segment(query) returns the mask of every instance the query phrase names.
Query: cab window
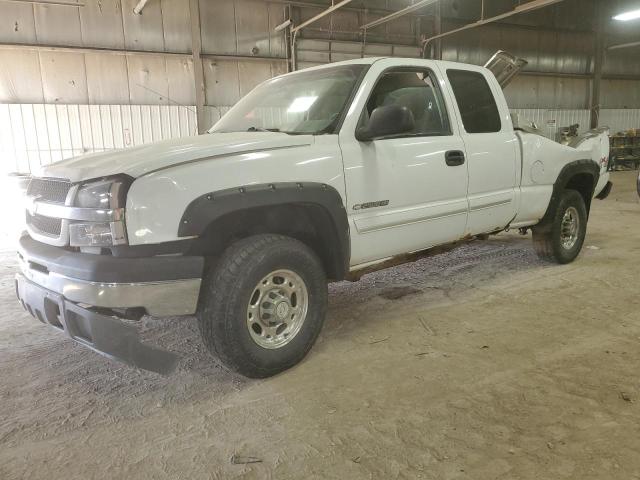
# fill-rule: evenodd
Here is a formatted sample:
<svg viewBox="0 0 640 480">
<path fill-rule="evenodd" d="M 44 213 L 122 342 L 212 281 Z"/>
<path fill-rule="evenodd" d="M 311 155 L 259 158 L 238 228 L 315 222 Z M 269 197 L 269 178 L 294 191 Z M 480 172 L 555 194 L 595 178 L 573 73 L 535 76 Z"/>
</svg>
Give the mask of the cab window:
<svg viewBox="0 0 640 480">
<path fill-rule="evenodd" d="M 372 112 L 378 107 L 392 105 L 398 105 L 408 108 L 413 115 L 415 126 L 412 132 L 407 132 L 406 136 L 439 136 L 451 134 L 447 113 L 440 90 L 431 72 L 422 70 L 411 70 L 403 69 L 385 72 L 378 81 L 368 101 L 361 118 L 359 126 L 366 127 Z"/>
<path fill-rule="evenodd" d="M 459 70 L 448 70 L 447 74 L 461 114 L 463 124 L 467 133 L 494 133 L 501 131 L 501 120 L 494 96 L 484 75 L 478 72 Z"/>
</svg>

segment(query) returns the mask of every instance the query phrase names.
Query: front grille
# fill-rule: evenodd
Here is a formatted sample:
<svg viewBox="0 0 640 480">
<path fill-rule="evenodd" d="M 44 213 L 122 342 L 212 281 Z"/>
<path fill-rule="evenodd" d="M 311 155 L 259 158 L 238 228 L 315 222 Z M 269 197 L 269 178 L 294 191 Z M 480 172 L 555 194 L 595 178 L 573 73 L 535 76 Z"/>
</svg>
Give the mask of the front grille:
<svg viewBox="0 0 640 480">
<path fill-rule="evenodd" d="M 38 231 L 44 234 L 52 236 L 59 237 L 61 233 L 62 220 L 41 215 L 37 214 L 33 215 L 27 212 L 26 217 L 27 224 L 33 227 Z"/>
<path fill-rule="evenodd" d="M 71 182 L 63 180 L 33 178 L 29 184 L 27 192 L 28 196 L 36 197 L 44 202 L 64 204 L 68 193 L 71 187 Z"/>
</svg>

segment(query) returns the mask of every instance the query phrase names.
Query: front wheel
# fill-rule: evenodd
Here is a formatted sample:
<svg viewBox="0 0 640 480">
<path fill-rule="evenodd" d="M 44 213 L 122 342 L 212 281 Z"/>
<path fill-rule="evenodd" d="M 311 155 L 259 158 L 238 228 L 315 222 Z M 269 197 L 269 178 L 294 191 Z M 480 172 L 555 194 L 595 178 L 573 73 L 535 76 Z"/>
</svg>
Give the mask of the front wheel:
<svg viewBox="0 0 640 480">
<path fill-rule="evenodd" d="M 566 264 L 575 260 L 582 249 L 586 235 L 587 223 L 587 212 L 583 197 L 576 190 L 566 190 L 562 194 L 551 222 L 533 228 L 533 241 L 536 252 L 540 258 L 562 264 Z"/>
<path fill-rule="evenodd" d="M 201 293 L 201 299 L 197 316 L 202 337 L 209 350 L 231 369 L 251 378 L 267 377 L 287 369 L 301 361 L 313 345 L 322 327 L 327 307 L 327 282 L 321 261 L 313 251 L 300 241 L 280 235 L 264 234 L 246 238 L 233 244 L 225 251 L 217 264 L 205 278 Z"/>
</svg>

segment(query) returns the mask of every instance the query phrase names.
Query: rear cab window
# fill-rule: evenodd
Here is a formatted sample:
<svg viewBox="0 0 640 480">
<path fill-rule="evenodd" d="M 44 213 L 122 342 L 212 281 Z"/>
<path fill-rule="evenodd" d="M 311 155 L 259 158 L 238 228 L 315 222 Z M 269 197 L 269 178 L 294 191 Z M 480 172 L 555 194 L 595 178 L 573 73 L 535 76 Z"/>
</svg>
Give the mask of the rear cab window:
<svg viewBox="0 0 640 480">
<path fill-rule="evenodd" d="M 462 117 L 462 121 L 465 131 L 470 134 L 483 133 L 493 133 L 501 131 L 502 127 L 499 111 L 494 96 L 484 75 L 478 72 L 465 70 L 448 69 L 447 75 Z"/>
</svg>

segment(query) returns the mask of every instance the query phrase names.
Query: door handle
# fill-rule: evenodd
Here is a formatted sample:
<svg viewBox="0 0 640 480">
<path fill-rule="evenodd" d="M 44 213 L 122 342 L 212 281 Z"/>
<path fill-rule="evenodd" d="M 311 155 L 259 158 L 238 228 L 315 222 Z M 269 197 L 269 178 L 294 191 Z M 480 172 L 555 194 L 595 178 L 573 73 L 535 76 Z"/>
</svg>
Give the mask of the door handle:
<svg viewBox="0 0 640 480">
<path fill-rule="evenodd" d="M 445 152 L 445 161 L 448 166 L 459 166 L 465 164 L 465 157 L 464 152 L 456 150 L 452 151 Z"/>
</svg>

